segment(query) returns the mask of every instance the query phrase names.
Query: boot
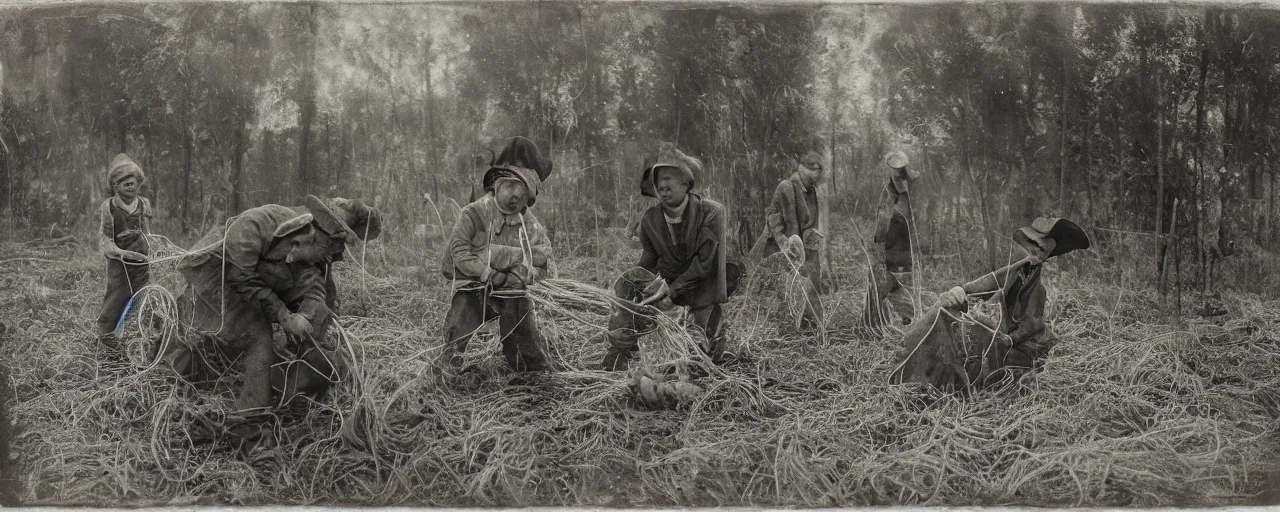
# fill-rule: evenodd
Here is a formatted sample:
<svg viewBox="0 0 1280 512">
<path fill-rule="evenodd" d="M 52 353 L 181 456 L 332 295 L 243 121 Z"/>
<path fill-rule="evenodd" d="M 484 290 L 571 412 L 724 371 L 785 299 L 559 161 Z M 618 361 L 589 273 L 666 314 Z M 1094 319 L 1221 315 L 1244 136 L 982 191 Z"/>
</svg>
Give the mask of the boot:
<svg viewBox="0 0 1280 512">
<path fill-rule="evenodd" d="M 625 351 L 610 347 L 606 353 L 601 364 L 601 369 L 605 371 L 624 371 L 628 369 L 628 365 L 631 355 L 629 351 Z"/>
</svg>

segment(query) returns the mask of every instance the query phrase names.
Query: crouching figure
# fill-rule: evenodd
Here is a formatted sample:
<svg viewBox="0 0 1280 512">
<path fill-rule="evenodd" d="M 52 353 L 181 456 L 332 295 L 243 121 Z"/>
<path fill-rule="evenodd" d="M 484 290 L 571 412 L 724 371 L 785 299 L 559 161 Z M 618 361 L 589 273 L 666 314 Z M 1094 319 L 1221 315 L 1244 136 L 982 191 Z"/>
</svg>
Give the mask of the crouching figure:
<svg viewBox="0 0 1280 512">
<path fill-rule="evenodd" d="M 722 306 L 728 298 L 725 246 L 725 208 L 717 202 L 693 192 L 696 174 L 701 172 L 701 162 L 684 154 L 671 145 L 664 145 L 656 156 L 645 161 L 640 187 L 642 195 L 659 198 L 660 204 L 647 209 L 640 223 L 640 239 L 643 249 L 639 263 L 620 278 L 614 288 L 615 295 L 628 301 L 650 303 L 659 310 L 668 311 L 678 306 L 688 307 L 695 326 L 705 334 L 706 344 L 703 349 L 715 364 L 723 362 L 725 353 L 725 335 L 722 324 Z M 657 328 L 655 321 L 627 308 L 615 307 L 606 336 L 609 346 L 600 367 L 607 371 L 626 371 L 630 360 L 638 353 L 638 337 Z"/>
<path fill-rule="evenodd" d="M 359 201 L 336 198 L 326 201 L 307 195 L 305 207 L 289 207 L 272 204 L 252 208 L 235 217 L 227 227 L 211 230 L 177 266 L 187 285 L 177 304 L 180 321 L 189 322 L 194 336 L 170 347 L 164 358 L 171 367 L 186 378 L 199 381 L 217 377 L 209 357 L 219 354 L 227 361 L 243 361 L 243 381 L 235 400 L 236 413 L 247 417 L 260 416 L 273 405 L 273 393 L 282 405 L 301 393 L 321 398 L 336 379 L 336 367 L 343 360 L 335 347 L 324 346 L 325 334 L 336 315 L 337 293 L 330 270 L 333 262 L 341 259 L 347 241 L 375 239 L 381 232 L 381 212 Z M 280 325 L 290 340 L 284 345 L 294 358 L 280 356 L 273 338 L 273 325 Z"/>
<path fill-rule="evenodd" d="M 1045 322 L 1046 289 L 1042 281 L 1043 261 L 1091 245 L 1087 234 L 1076 224 L 1066 219 L 1038 218 L 1031 225 L 1014 232 L 1014 240 L 1028 253 L 1024 259 L 941 294 L 938 305 L 906 329 L 897 365 L 890 376 L 890 383 L 923 383 L 947 391 L 972 388 L 1010 376 L 1018 376 L 1039 367 L 1057 340 Z M 968 306 L 968 297 L 982 299 L 985 312 Z"/>
</svg>

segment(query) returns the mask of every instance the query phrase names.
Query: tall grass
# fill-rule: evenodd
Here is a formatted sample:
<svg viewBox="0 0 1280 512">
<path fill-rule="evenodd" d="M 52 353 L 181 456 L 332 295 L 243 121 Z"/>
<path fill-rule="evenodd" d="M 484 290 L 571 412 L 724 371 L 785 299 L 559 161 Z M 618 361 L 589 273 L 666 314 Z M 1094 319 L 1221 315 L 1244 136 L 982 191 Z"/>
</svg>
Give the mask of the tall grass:
<svg viewBox="0 0 1280 512">
<path fill-rule="evenodd" d="M 1226 317 L 1176 319 L 1134 266 L 1107 262 L 1101 249 L 1055 262 L 1046 278 L 1050 291 L 1049 323 L 1062 340 L 1031 387 L 1001 387 L 965 399 L 885 384 L 899 341 L 856 330 L 865 284 L 856 242 L 844 234 L 832 239 L 838 291 L 824 298 L 829 323 L 826 343 L 780 331 L 768 315 L 782 305 L 768 290 L 734 297 L 729 305 L 731 347 L 739 362 L 695 380 L 705 393 L 676 409 L 651 410 L 635 395 L 630 374 L 598 372 L 607 308 L 600 306 L 610 282 L 638 256 L 624 238 L 602 229 L 599 235 L 557 234 L 559 275 L 579 291 L 541 297 L 538 320 L 561 371 L 538 378 L 513 378 L 500 356 L 495 328 L 482 330 L 464 358 L 479 369 L 469 384 L 445 383 L 436 362 L 448 296 L 429 245 L 413 239 L 370 243 L 363 270 L 352 257 L 337 268 L 345 316 L 340 321 L 352 361 L 341 384 L 320 403 L 301 400 L 283 408 L 274 446 L 245 458 L 222 443 L 200 443 L 231 408 L 235 370 L 212 386 L 194 387 L 155 367 L 101 364 L 90 329 L 102 294 L 102 260 L 85 246 L 11 242 L 4 245 L 0 263 L 0 312 L 11 331 L 0 360 L 9 370 L 16 394 L 7 406 L 19 429 L 14 439 L 24 500 L 54 504 L 184 504 L 671 505 L 774 505 L 799 506 L 1024 504 L 1029 505 L 1218 505 L 1246 503 L 1276 459 L 1275 427 L 1280 405 L 1280 367 L 1268 363 L 1280 354 L 1280 303 L 1228 292 Z M 976 272 L 950 253 L 969 253 L 970 247 L 931 248 L 921 289 L 936 293 Z M 660 336 L 641 340 L 648 368 L 682 357 L 697 362 L 690 349 Z M 173 269 L 156 268 L 154 280 L 175 294 L 181 289 Z M 607 258 L 585 258 L 576 253 L 589 241 Z M 132 323 L 128 343 L 141 342 Z"/>
</svg>

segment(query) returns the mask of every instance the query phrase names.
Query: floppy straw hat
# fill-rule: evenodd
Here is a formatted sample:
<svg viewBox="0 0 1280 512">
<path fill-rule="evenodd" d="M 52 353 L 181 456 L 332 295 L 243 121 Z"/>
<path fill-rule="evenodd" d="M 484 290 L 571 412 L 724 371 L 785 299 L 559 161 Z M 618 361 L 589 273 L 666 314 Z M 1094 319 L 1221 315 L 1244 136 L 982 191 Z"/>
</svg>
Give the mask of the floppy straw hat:
<svg viewBox="0 0 1280 512">
<path fill-rule="evenodd" d="M 663 167 L 675 168 L 680 171 L 688 183 L 690 193 L 694 189 L 696 182 L 696 176 L 702 172 L 702 163 L 697 159 L 686 155 L 670 143 L 664 143 L 656 154 L 645 159 L 640 187 L 642 196 L 657 197 L 655 181 L 657 177 L 656 169 Z"/>
</svg>

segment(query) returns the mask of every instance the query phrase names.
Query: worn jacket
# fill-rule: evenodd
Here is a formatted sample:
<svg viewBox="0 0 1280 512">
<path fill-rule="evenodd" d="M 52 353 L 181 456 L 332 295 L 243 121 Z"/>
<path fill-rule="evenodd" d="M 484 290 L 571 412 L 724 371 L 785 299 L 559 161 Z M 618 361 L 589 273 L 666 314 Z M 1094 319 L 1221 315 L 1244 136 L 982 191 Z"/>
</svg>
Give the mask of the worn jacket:
<svg viewBox="0 0 1280 512">
<path fill-rule="evenodd" d="M 1044 320 L 1047 292 L 1041 281 L 1042 265 L 1033 265 L 1025 259 L 964 284 L 962 287 L 968 295 L 977 296 L 985 300 L 999 302 L 1002 306 L 1002 330 L 1009 335 L 1014 345 L 1039 337 L 1048 331 Z"/>
<path fill-rule="evenodd" d="M 696 308 L 727 302 L 725 210 L 718 202 L 691 193 L 680 224 L 667 225 L 661 205 L 653 206 L 646 211 L 641 221 L 640 231 L 643 250 L 639 266 L 659 275 L 670 284 L 669 296 L 674 304 Z"/>
<path fill-rule="evenodd" d="M 488 194 L 464 207 L 454 227 L 449 244 L 445 249 L 441 265 L 441 272 L 447 279 L 477 281 L 486 284 L 493 272 L 511 272 L 525 284 L 531 284 L 546 275 L 552 252 L 550 241 L 544 228 L 530 210 L 511 216 L 504 216 L 499 210 L 493 194 Z M 522 244 L 521 233 L 522 224 L 528 240 Z M 532 261 L 525 261 L 526 245 Z"/>
<path fill-rule="evenodd" d="M 780 182 L 775 191 L 771 202 L 766 209 L 766 222 L 770 239 L 766 242 L 765 255 L 778 252 L 785 239 L 798 234 L 806 244 L 806 250 L 815 250 L 813 234 L 817 227 L 819 214 L 816 187 L 806 187 L 798 173 L 793 173 L 789 178 Z"/>
<path fill-rule="evenodd" d="M 283 224 L 307 212 L 305 208 L 293 208 L 272 204 L 245 210 L 229 224 L 222 237 L 217 229 L 197 243 L 197 250 L 183 258 L 179 264 L 179 270 L 202 298 L 216 305 L 222 299 L 223 287 L 235 294 L 232 302 L 243 302 L 260 308 L 267 320 L 278 321 L 289 312 L 285 304 L 301 303 L 302 313 L 310 318 L 314 315 L 312 310 L 324 305 L 326 292 L 324 271 L 317 265 L 285 262 L 293 235 L 277 236 L 277 229 Z M 229 302 L 228 307 L 237 305 Z"/>
<path fill-rule="evenodd" d="M 912 268 L 910 231 L 908 221 L 911 212 L 908 192 L 897 192 L 891 179 L 885 190 L 885 206 L 878 217 L 874 242 L 883 245 L 885 266 L 892 272 L 910 272 Z"/>
</svg>

